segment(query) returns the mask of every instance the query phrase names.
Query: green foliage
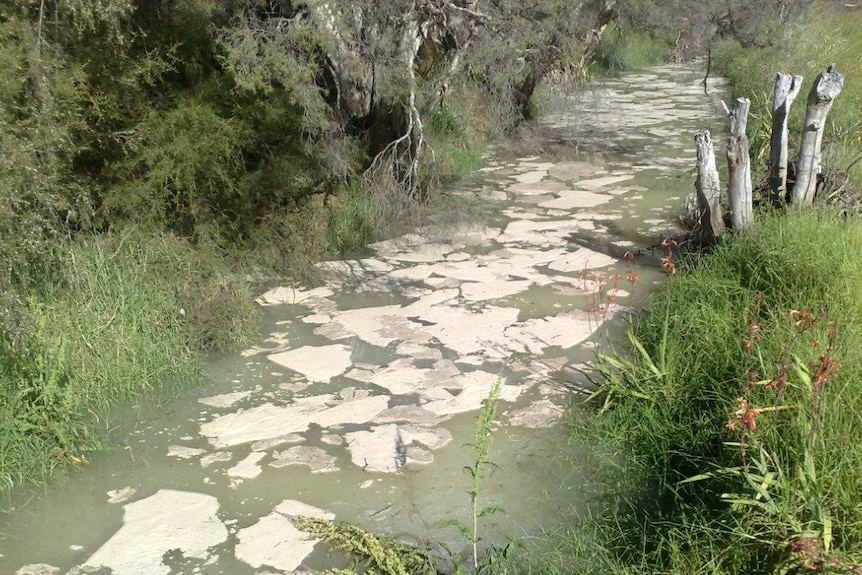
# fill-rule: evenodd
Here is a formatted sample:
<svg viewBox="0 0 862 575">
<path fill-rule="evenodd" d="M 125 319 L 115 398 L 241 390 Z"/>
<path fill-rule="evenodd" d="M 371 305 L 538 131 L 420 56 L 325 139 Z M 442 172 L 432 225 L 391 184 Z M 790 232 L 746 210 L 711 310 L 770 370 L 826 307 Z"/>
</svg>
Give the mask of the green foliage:
<svg viewBox="0 0 862 575">
<path fill-rule="evenodd" d="M 64 223 L 74 225 L 86 220 L 89 211 L 86 196 L 68 171 L 74 150 L 72 135 L 80 125 L 78 111 L 81 92 L 75 85 L 79 73 L 47 52 L 38 57 L 35 53 L 36 35 L 29 23 L 13 17 L 0 22 L 0 63 L 5 71 L 0 80 L 0 158 L 0 257 L 5 263 L 0 278 L 0 289 L 8 289 L 10 285 L 26 286 L 51 282 L 55 265 L 52 245 L 64 231 Z"/>
<path fill-rule="evenodd" d="M 486 468 L 495 466 L 489 458 L 493 444 L 493 425 L 503 379 L 499 378 L 492 387 L 488 397 L 484 401 L 476 422 L 473 448 L 475 453 L 472 465 L 464 468 L 471 478 L 470 491 L 471 515 L 470 526 L 456 519 L 448 519 L 443 525 L 456 527 L 472 549 L 472 562 L 470 572 L 480 573 L 492 568 L 506 559 L 511 548 L 511 542 L 502 548 L 492 547 L 488 549 L 486 556 L 481 562 L 479 556 L 479 542 L 481 541 L 479 523 L 481 518 L 505 511 L 499 505 L 479 506 L 479 498 L 483 476 Z M 455 565 L 455 573 L 464 573 L 456 553 L 449 549 L 449 554 Z"/>
<path fill-rule="evenodd" d="M 115 179 L 121 183 L 104 198 L 102 208 L 111 214 L 110 219 L 135 219 L 175 230 L 183 234 L 217 239 L 222 228 L 230 235 L 235 212 L 241 211 L 242 198 L 237 183 L 244 170 L 243 148 L 250 142 L 250 131 L 236 120 L 221 118 L 209 105 L 190 100 L 181 102 L 172 110 L 152 112 L 138 127 L 128 146 L 129 158 L 114 167 Z M 209 233 L 208 226 L 216 228 Z"/>
<path fill-rule="evenodd" d="M 752 144 L 753 174 L 763 180 L 767 175 L 766 164 L 768 160 L 769 132 L 768 128 L 771 115 L 771 96 L 775 72 L 781 72 L 804 76 L 803 87 L 790 112 L 789 122 L 791 133 L 790 147 L 792 160 L 798 147 L 805 110 L 806 97 L 815 78 L 829 63 L 834 63 L 847 80 L 841 93 L 835 100 L 828 119 L 823 146 L 824 163 L 832 168 L 849 171 L 850 177 L 855 187 L 862 187 L 862 164 L 859 160 L 862 149 L 862 133 L 859 129 L 859 111 L 862 107 L 862 87 L 853 79 L 862 76 L 862 63 L 859 58 L 862 48 L 862 43 L 858 31 L 862 25 L 862 14 L 858 10 L 838 9 L 823 2 L 816 6 L 808 16 L 791 24 L 777 44 L 757 49 L 743 49 L 738 43 L 728 42 L 718 45 L 714 51 L 716 73 L 730 78 L 735 96 L 752 98 L 752 115 L 757 119 L 757 129 L 748 130 Z"/>
<path fill-rule="evenodd" d="M 433 177 L 444 185 L 453 183 L 466 177 L 475 171 L 481 163 L 482 146 L 479 144 L 477 135 L 472 127 L 476 122 L 472 118 L 472 110 L 462 98 L 454 102 L 445 102 L 429 115 L 427 136 L 429 144 L 435 153 L 433 165 L 429 167 L 433 172 Z"/>
<path fill-rule="evenodd" d="M 675 275 L 664 292 L 657 295 L 634 327 L 629 351 L 599 357 L 601 417 L 585 425 L 586 433 L 620 450 L 625 457 L 622 489 L 615 489 L 606 507 L 616 511 L 596 521 L 604 526 L 605 544 L 636 572 L 659 570 L 688 573 L 786 572 L 796 568 L 848 569 L 862 561 L 862 516 L 854 494 L 862 487 L 862 474 L 854 463 L 862 454 L 859 425 L 862 348 L 862 269 L 855 254 L 862 248 L 862 222 L 826 213 L 795 211 L 784 214 L 759 213 L 758 226 L 747 234 L 731 238 L 708 257 Z"/>
<path fill-rule="evenodd" d="M 369 575 L 436 575 L 437 571 L 432 561 L 425 551 L 399 541 L 385 534 L 372 534 L 358 525 L 342 522 L 333 522 L 322 519 L 300 516 L 292 519 L 297 528 L 317 539 L 321 539 L 331 544 L 336 548 L 347 553 L 357 564 L 350 570 L 340 569 L 327 572 L 333 575 L 355 575 L 359 572 Z M 362 565 L 361 571 L 357 571 L 357 565 Z"/>
<path fill-rule="evenodd" d="M 230 271 L 227 262 L 218 255 L 169 236 L 159 237 L 137 229 L 122 234 L 58 245 L 56 257 L 61 269 L 67 272 L 54 287 L 45 286 L 38 297 L 8 294 L 0 331 L 0 412 L 9 416 L 3 418 L 4 433 L 0 434 L 0 467 L 4 486 L 44 478 L 57 464 L 86 462 L 82 453 L 95 447 L 98 436 L 95 426 L 116 402 L 136 400 L 163 392 L 169 393 L 200 378 L 203 352 L 224 351 L 249 338 L 257 327 L 256 314 L 245 284 Z"/>
<path fill-rule="evenodd" d="M 661 63 L 666 59 L 667 53 L 673 49 L 672 42 L 656 34 L 618 23 L 612 23 L 606 27 L 602 34 L 600 42 L 594 54 L 591 69 L 595 72 L 607 74 L 613 74 L 629 70 L 638 69 Z"/>
</svg>

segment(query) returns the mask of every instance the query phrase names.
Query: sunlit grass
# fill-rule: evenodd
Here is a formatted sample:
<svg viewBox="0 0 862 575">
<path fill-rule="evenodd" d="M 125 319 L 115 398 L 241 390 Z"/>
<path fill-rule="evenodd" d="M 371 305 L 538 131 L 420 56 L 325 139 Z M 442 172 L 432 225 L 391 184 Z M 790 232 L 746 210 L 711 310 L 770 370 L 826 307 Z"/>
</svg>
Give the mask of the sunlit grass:
<svg viewBox="0 0 862 575">
<path fill-rule="evenodd" d="M 752 98 L 752 117 L 769 119 L 771 112 L 771 97 L 774 73 L 781 72 L 804 76 L 804 87 L 792 108 L 789 120 L 791 131 L 791 158 L 798 149 L 799 137 L 804 115 L 807 95 L 816 76 L 830 64 L 835 63 L 839 72 L 845 76 L 844 88 L 835 101 L 829 116 L 824 142 L 824 164 L 843 171 L 850 167 L 851 179 L 857 187 L 862 187 L 862 114 L 862 33 L 862 11 L 839 9 L 819 4 L 811 14 L 791 25 L 778 45 L 760 49 L 744 49 L 732 43 L 721 44 L 714 51 L 716 73 L 731 79 L 736 96 Z M 749 130 L 757 176 L 765 177 L 769 140 L 768 121 L 758 121 Z"/>
</svg>

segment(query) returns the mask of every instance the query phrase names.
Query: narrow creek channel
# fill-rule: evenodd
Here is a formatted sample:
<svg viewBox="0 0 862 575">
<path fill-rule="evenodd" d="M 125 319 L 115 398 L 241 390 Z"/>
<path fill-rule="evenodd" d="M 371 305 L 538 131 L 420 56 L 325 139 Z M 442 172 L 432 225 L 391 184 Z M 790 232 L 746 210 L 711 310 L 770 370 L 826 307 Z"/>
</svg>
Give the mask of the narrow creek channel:
<svg viewBox="0 0 862 575">
<path fill-rule="evenodd" d="M 14 573 L 28 564 L 56 565 L 55 573 L 111 573 L 115 575 L 292 573 L 334 566 L 323 545 L 303 540 L 290 523 L 291 515 L 304 514 L 355 522 L 412 542 L 443 541 L 461 550 L 466 544 L 448 518 L 468 523 L 470 479 L 462 468 L 471 464 L 476 412 L 498 378 L 503 381 L 491 459 L 498 467 L 482 483 L 480 506 L 498 504 L 507 511 L 482 519 L 483 544 L 530 537 L 550 527 L 583 496 L 583 480 L 556 463 L 560 456 L 578 458 L 577 448 L 566 447 L 560 419 L 582 377 L 575 368 L 589 361 L 625 312 L 638 307 L 663 276 L 649 252 L 627 263 L 620 254 L 653 246 L 677 228 L 683 200 L 693 188 L 694 131 L 708 126 L 721 133 L 718 98 L 725 87 L 721 79 L 710 79 L 710 98 L 704 94 L 699 71 L 690 66 L 669 65 L 596 82 L 575 95 L 556 98 L 544 120 L 542 153 L 525 157 L 512 153 L 493 153 L 475 178 L 454 190 L 480 206 L 480 218 L 450 217 L 445 226 L 431 226 L 373 245 L 369 258 L 321 263 L 326 285 L 319 288 L 277 287 L 260 296 L 267 335 L 254 347 L 211 364 L 206 384 L 157 412 L 144 412 L 121 433 L 122 447 L 97 455 L 89 469 L 76 472 L 0 519 L 0 573 Z"/>
</svg>

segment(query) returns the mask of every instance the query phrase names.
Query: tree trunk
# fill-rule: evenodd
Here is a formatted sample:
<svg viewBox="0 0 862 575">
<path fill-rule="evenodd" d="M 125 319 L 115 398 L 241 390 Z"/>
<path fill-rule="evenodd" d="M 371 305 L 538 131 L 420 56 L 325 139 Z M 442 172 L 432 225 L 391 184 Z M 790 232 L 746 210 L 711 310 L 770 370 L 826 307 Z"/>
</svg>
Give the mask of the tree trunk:
<svg viewBox="0 0 862 575">
<path fill-rule="evenodd" d="M 737 101 L 737 106 L 730 114 L 731 126 L 727 150 L 729 207 L 731 214 L 731 224 L 734 230 L 742 231 L 753 226 L 752 189 L 749 149 L 749 141 L 746 133 L 747 121 L 750 105 L 750 99 L 740 97 Z"/>
<path fill-rule="evenodd" d="M 803 78 L 800 76 L 778 73 L 775 79 L 772 107 L 772 126 L 770 152 L 770 191 L 773 203 L 780 205 L 787 201 L 787 185 L 788 147 L 789 133 L 787 120 L 790 107 L 800 91 Z"/>
<path fill-rule="evenodd" d="M 818 75 L 809 93 L 797 168 L 797 177 L 792 192 L 793 204 L 799 206 L 809 205 L 813 200 L 816 190 L 818 176 L 820 172 L 822 137 L 825 129 L 826 118 L 834 100 L 843 89 L 844 77 L 835 70 L 835 64 L 830 64 L 826 70 Z"/>
<path fill-rule="evenodd" d="M 696 190 L 698 201 L 698 207 L 700 215 L 700 224 L 704 239 L 707 244 L 714 244 L 716 240 L 724 231 L 725 227 L 723 221 L 720 203 L 720 184 L 719 175 L 717 170 L 713 144 L 709 130 L 704 130 L 695 134 L 695 140 L 697 147 L 698 174 L 696 182 Z"/>
<path fill-rule="evenodd" d="M 536 116 L 536 106 L 533 99 L 533 95 L 540 79 L 543 75 L 536 64 L 532 62 L 528 63 L 529 71 L 523 81 L 515 88 L 514 97 L 514 102 L 521 119 L 528 122 L 533 121 Z"/>
</svg>

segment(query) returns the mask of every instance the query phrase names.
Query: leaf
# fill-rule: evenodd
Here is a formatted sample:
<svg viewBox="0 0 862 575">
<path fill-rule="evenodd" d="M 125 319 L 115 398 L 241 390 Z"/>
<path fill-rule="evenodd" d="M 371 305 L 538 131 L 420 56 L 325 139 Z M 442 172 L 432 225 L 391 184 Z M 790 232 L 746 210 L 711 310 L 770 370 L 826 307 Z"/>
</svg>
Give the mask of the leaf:
<svg viewBox="0 0 862 575">
<path fill-rule="evenodd" d="M 491 515 L 499 512 L 505 514 L 507 514 L 505 510 L 502 506 L 498 505 L 491 505 L 485 507 L 477 513 L 477 517 L 483 517 Z"/>
<path fill-rule="evenodd" d="M 833 537 L 832 526 L 832 521 L 829 515 L 824 513 L 823 518 L 823 535 L 822 537 L 825 554 L 829 554 L 831 550 Z"/>
<path fill-rule="evenodd" d="M 701 474 L 690 477 L 685 479 L 678 482 L 677 485 L 682 485 L 695 482 L 713 478 L 716 476 L 712 473 L 704 473 L 706 474 Z"/>
<path fill-rule="evenodd" d="M 444 521 L 440 526 L 443 527 L 453 526 L 457 528 L 463 537 L 467 540 L 472 540 L 472 532 L 466 525 L 459 521 L 454 519 L 449 519 Z"/>
<path fill-rule="evenodd" d="M 629 330 L 629 338 L 640 354 L 641 359 L 658 379 L 662 378 L 665 374 L 656 366 L 651 357 L 641 343 L 633 333 Z"/>
</svg>

